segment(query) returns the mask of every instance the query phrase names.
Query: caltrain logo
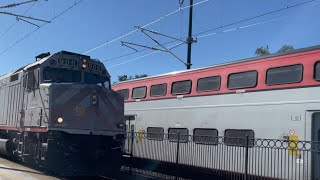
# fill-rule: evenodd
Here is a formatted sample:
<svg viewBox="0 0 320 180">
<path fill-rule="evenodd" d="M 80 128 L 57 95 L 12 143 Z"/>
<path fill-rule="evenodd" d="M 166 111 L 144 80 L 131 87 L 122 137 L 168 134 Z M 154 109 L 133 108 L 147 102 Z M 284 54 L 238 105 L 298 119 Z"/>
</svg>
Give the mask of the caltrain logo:
<svg viewBox="0 0 320 180">
<path fill-rule="evenodd" d="M 289 132 L 290 137 L 291 136 L 295 135 L 295 130 L 291 129 Z"/>
<path fill-rule="evenodd" d="M 79 117 L 83 117 L 85 115 L 85 111 L 86 111 L 84 107 L 80 106 L 76 106 L 74 110 L 75 111 L 75 115 Z"/>
</svg>

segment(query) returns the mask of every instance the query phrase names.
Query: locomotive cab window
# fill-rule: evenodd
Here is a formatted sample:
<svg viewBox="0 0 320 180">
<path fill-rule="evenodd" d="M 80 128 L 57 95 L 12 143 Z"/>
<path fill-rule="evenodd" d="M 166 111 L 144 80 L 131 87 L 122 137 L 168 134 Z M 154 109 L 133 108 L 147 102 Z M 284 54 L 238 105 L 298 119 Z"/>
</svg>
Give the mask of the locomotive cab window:
<svg viewBox="0 0 320 180">
<path fill-rule="evenodd" d="M 187 128 L 169 128 L 168 133 L 168 140 L 171 141 L 177 141 L 178 139 L 178 131 L 180 135 L 179 138 L 179 142 L 188 142 L 189 138 L 189 132 Z"/>
<path fill-rule="evenodd" d="M 258 72 L 256 71 L 248 71 L 244 72 L 240 72 L 238 73 L 229 74 L 228 79 L 228 89 L 235 89 L 248 88 L 255 87 L 257 84 Z"/>
<path fill-rule="evenodd" d="M 320 81 L 320 61 L 319 61 L 315 63 L 314 70 L 314 78 L 316 81 Z"/>
<path fill-rule="evenodd" d="M 44 82 L 57 83 L 77 82 L 79 82 L 81 81 L 81 73 L 82 72 L 68 69 L 62 69 L 58 68 L 46 67 L 43 72 L 43 78 Z"/>
<path fill-rule="evenodd" d="M 147 137 L 148 139 L 159 140 L 163 140 L 164 138 L 164 129 L 160 127 L 148 127 L 147 130 Z"/>
<path fill-rule="evenodd" d="M 104 76 L 102 76 L 98 74 L 85 73 L 84 78 L 86 83 L 91 84 L 96 84 L 102 87 L 109 89 L 110 87 L 110 82 L 108 78 Z"/>
<path fill-rule="evenodd" d="M 26 81 L 26 89 L 30 90 L 37 89 L 39 86 L 39 69 L 35 69 L 31 71 L 30 71 L 27 73 L 25 81 Z"/>
<path fill-rule="evenodd" d="M 215 129 L 199 128 L 195 128 L 193 134 L 193 141 L 196 143 L 213 144 L 218 144 L 218 131 L 219 130 Z"/>
<path fill-rule="evenodd" d="M 184 80 L 186 81 L 182 81 L 174 82 L 172 84 L 172 88 L 171 93 L 174 95 L 184 94 L 188 94 L 192 92 L 191 91 L 192 81 L 190 80 Z"/>
<path fill-rule="evenodd" d="M 129 98 L 129 89 L 123 89 L 121 90 L 116 91 L 126 100 Z"/>
<path fill-rule="evenodd" d="M 135 99 L 139 99 L 144 98 L 146 97 L 146 93 L 147 87 L 145 86 L 141 87 L 139 87 L 133 88 L 132 93 L 132 98 Z"/>
<path fill-rule="evenodd" d="M 198 92 L 213 91 L 218 90 L 220 89 L 221 77 L 219 76 L 211 76 L 213 77 L 209 77 L 201 78 L 199 79 L 197 85 L 197 90 Z"/>
<path fill-rule="evenodd" d="M 167 84 L 158 84 L 156 85 L 152 85 L 150 91 L 150 96 L 165 96 L 167 91 Z"/>
<path fill-rule="evenodd" d="M 271 68 L 267 70 L 266 84 L 269 85 L 279 85 L 284 84 L 297 83 L 302 81 L 303 71 L 303 65 L 299 64 L 295 65 L 286 66 Z"/>
<path fill-rule="evenodd" d="M 248 137 L 248 146 L 251 147 L 254 145 L 254 131 L 252 130 L 233 129 L 232 129 L 229 129 L 225 130 L 225 135 L 224 142 L 226 145 L 235 146 L 246 146 L 247 142 L 247 135 Z"/>
</svg>

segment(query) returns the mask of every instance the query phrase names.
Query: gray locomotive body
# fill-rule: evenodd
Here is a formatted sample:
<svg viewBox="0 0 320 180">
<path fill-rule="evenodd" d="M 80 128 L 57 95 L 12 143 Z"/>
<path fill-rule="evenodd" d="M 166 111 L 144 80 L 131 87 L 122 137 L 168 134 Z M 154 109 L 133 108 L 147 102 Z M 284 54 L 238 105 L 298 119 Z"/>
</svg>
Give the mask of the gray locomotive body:
<svg viewBox="0 0 320 180">
<path fill-rule="evenodd" d="M 102 63 L 87 56 L 63 51 L 52 55 L 44 54 L 36 57 L 40 60 L 0 77 L 0 154 L 12 157 L 18 157 L 25 161 L 39 164 L 57 173 L 65 175 L 92 175 L 116 168 L 115 161 L 120 163 L 123 135 L 124 137 L 123 99 L 117 93 L 110 89 L 110 76 Z"/>
</svg>

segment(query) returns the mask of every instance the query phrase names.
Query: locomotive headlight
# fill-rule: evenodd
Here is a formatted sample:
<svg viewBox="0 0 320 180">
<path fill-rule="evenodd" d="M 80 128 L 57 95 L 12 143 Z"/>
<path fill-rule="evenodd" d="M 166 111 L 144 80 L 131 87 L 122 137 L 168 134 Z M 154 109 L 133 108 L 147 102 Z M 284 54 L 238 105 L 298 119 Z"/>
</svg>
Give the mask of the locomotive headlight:
<svg viewBox="0 0 320 180">
<path fill-rule="evenodd" d="M 57 122 L 61 124 L 63 122 L 63 118 L 61 117 L 60 116 L 57 120 Z"/>
<path fill-rule="evenodd" d="M 87 64 L 82 64 L 82 66 L 85 70 L 87 68 Z"/>
</svg>

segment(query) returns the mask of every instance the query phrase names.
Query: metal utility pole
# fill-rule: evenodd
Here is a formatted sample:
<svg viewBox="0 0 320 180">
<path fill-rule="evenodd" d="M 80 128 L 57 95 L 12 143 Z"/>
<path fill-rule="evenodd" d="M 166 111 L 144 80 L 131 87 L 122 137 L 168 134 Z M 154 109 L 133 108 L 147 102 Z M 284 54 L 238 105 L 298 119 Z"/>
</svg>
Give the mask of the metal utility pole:
<svg viewBox="0 0 320 180">
<path fill-rule="evenodd" d="M 187 69 L 190 69 L 192 64 L 191 63 L 191 58 L 192 44 L 194 40 L 193 41 L 192 32 L 192 27 L 193 11 L 193 0 L 190 0 L 190 4 L 189 17 L 189 25 L 188 36 L 187 41 L 188 45 L 187 58 Z"/>
</svg>

